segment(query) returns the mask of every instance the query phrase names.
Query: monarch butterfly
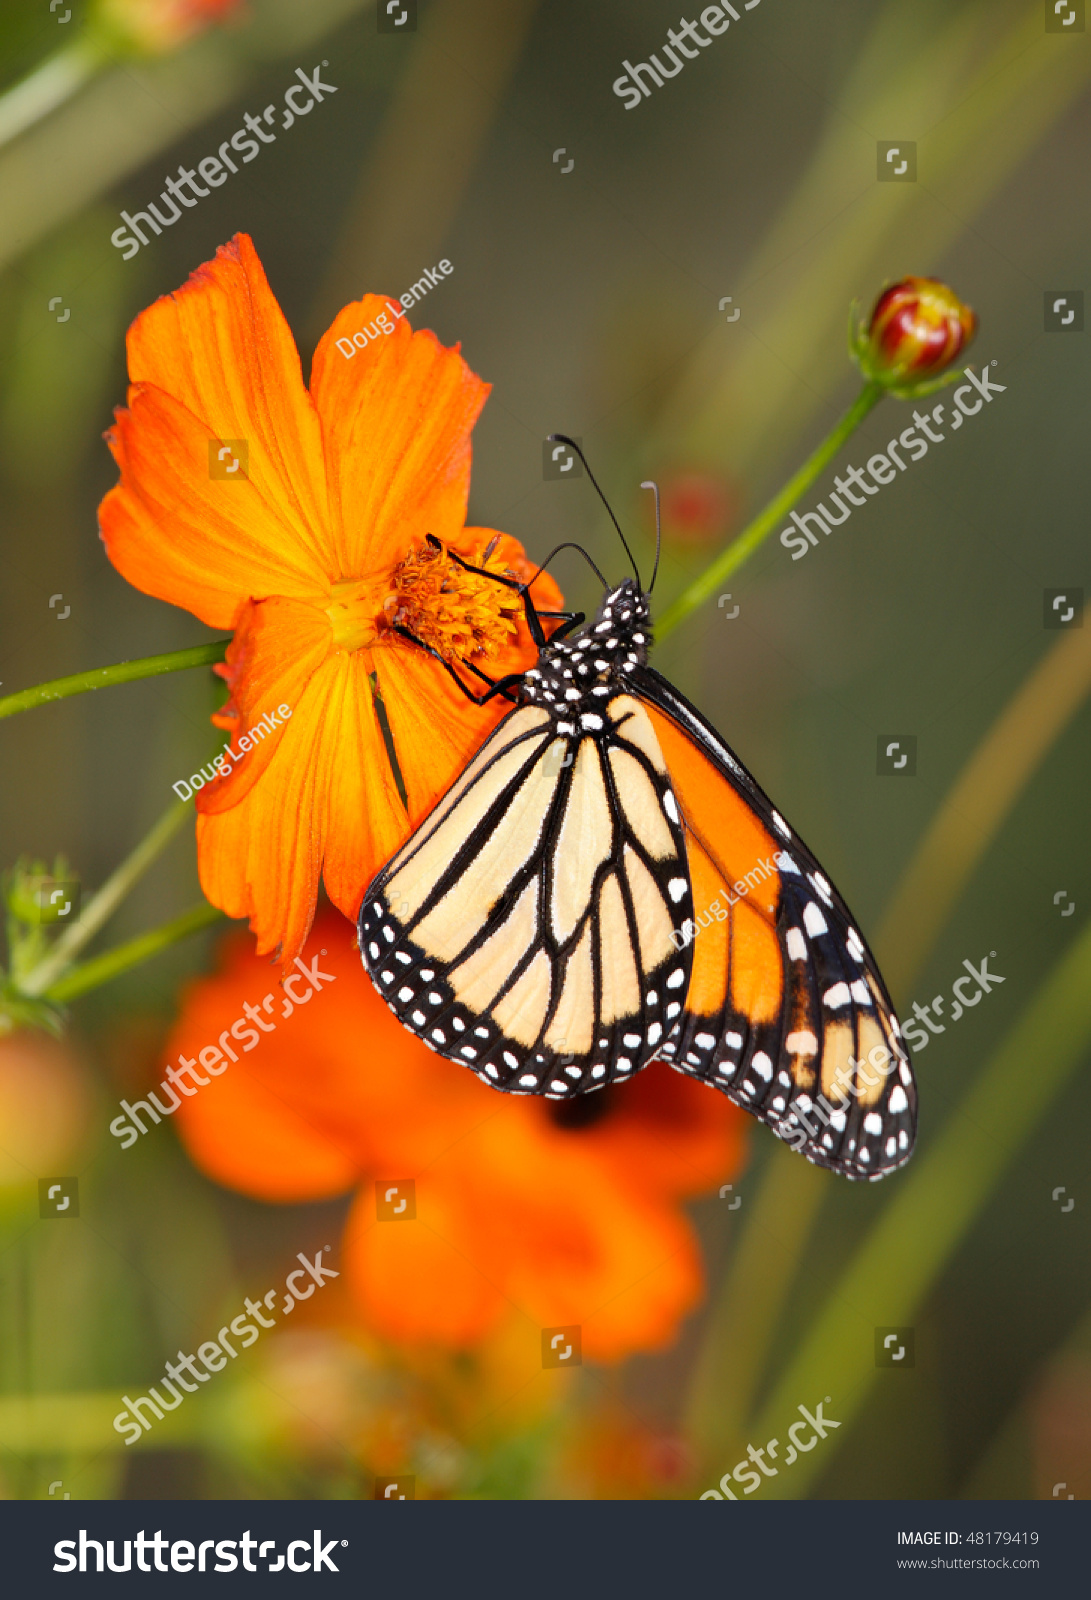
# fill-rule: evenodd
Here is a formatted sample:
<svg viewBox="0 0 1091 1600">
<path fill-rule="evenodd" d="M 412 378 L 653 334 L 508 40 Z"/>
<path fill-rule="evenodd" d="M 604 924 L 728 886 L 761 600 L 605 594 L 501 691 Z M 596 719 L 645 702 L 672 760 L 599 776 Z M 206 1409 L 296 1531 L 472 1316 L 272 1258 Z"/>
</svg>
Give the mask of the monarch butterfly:
<svg viewBox="0 0 1091 1600">
<path fill-rule="evenodd" d="M 727 1095 L 814 1163 L 855 1179 L 877 1180 L 906 1163 L 916 1134 L 916 1091 L 907 1049 L 878 969 L 845 904 L 808 850 L 711 725 L 648 663 L 651 606 L 637 575 L 605 590 L 596 618 L 573 637 L 584 616 L 568 616 L 547 641 L 526 585 L 517 585 L 539 653 L 536 666 L 477 695 L 444 663 L 467 696 L 480 702 L 499 692 L 516 701 L 442 799 L 370 884 L 359 912 L 359 944 L 366 970 L 393 1013 L 431 1049 L 468 1067 L 495 1089 L 563 1100 L 630 1078 L 656 1056 Z"/>
</svg>

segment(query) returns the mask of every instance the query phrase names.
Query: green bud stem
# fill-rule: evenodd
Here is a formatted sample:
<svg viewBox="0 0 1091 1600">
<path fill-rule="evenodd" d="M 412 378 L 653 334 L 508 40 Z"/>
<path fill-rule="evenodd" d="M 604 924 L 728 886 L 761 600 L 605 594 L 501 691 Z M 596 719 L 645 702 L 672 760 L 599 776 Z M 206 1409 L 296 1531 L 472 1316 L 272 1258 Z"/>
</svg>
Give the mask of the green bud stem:
<svg viewBox="0 0 1091 1600">
<path fill-rule="evenodd" d="M 880 383 L 867 382 L 854 403 L 828 436 L 775 497 L 721 554 L 667 609 L 654 625 L 655 639 L 660 642 L 706 600 L 754 553 L 818 478 L 846 441 L 887 391 Z"/>
</svg>

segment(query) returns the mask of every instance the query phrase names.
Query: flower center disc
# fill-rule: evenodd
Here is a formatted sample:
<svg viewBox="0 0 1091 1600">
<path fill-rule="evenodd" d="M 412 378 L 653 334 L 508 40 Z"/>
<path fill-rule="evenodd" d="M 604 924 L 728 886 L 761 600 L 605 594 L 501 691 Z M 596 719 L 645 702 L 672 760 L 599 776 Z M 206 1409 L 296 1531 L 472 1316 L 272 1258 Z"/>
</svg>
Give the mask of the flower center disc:
<svg viewBox="0 0 1091 1600">
<path fill-rule="evenodd" d="M 348 579 L 332 585 L 332 603 L 326 608 L 337 648 L 351 652 L 366 647 L 399 642 L 394 627 L 404 629 L 449 662 L 474 656 L 490 660 L 515 639 L 521 602 L 512 588 L 467 571 L 452 560 L 447 550 L 427 545 L 408 554 L 384 580 Z M 504 563 L 493 556 L 467 558 L 500 576 L 511 576 Z"/>
</svg>

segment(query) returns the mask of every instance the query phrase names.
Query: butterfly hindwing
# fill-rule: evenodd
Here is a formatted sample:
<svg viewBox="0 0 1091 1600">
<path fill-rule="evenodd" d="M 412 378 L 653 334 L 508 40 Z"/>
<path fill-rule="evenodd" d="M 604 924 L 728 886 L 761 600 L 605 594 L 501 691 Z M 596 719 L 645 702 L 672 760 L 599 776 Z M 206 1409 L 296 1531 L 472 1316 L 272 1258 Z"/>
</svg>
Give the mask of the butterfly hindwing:
<svg viewBox="0 0 1091 1600">
<path fill-rule="evenodd" d="M 692 956 L 679 931 L 693 913 L 682 826 L 662 755 L 646 712 L 633 696 L 616 692 L 563 713 L 536 705 L 522 705 L 501 721 L 457 782 L 369 887 L 360 914 L 360 950 L 373 981 L 399 1019 L 438 1053 L 459 1061 L 502 1090 L 561 1097 L 629 1076 L 647 1063 L 668 1033 L 667 1005 L 676 1016 L 689 979 Z"/>
<path fill-rule="evenodd" d="M 906 1048 L 874 959 L 854 926 L 850 912 L 814 859 L 717 734 L 675 689 L 648 667 L 626 674 L 644 704 L 663 750 L 685 827 L 696 919 L 692 927 L 693 966 L 684 1012 L 660 1053 L 680 1070 L 719 1088 L 814 1162 L 860 1180 L 882 1177 L 908 1160 L 915 1134 L 916 1092 Z"/>
</svg>

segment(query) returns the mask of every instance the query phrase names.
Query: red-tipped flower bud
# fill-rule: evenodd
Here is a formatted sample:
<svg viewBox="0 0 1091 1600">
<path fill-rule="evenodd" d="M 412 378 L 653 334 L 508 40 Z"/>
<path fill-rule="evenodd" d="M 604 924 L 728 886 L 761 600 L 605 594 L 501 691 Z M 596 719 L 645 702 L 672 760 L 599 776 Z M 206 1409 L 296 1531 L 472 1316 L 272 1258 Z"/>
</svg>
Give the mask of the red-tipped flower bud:
<svg viewBox="0 0 1091 1600">
<path fill-rule="evenodd" d="M 926 389 L 938 387 L 958 375 L 947 371 L 969 345 L 977 330 L 977 316 L 940 280 L 909 276 L 882 292 L 866 326 L 861 325 L 854 338 L 853 353 L 864 376 L 903 398 L 914 398 Z"/>
<path fill-rule="evenodd" d="M 89 25 L 118 50 L 139 55 L 157 55 L 176 49 L 193 37 L 237 12 L 243 0 L 96 0 L 88 15 Z"/>
</svg>

